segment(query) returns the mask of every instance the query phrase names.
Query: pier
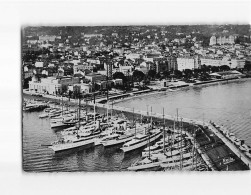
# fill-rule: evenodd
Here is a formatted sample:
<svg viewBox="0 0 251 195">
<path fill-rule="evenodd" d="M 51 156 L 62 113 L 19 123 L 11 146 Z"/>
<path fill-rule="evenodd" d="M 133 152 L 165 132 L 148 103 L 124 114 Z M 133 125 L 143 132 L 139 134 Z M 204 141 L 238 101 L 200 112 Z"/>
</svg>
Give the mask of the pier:
<svg viewBox="0 0 251 195">
<path fill-rule="evenodd" d="M 232 142 L 231 142 L 220 132 L 215 127 L 209 123 L 206 123 L 207 126 L 222 140 L 236 155 L 237 156 L 249 167 L 250 170 L 251 166 L 251 160 L 247 157 L 246 157 L 244 153 L 237 148 L 236 147 Z"/>
</svg>

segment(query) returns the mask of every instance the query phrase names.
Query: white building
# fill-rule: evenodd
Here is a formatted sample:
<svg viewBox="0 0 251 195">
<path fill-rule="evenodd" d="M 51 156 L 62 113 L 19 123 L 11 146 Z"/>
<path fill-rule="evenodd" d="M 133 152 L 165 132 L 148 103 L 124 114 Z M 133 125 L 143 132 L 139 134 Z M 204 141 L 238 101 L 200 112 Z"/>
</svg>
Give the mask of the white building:
<svg viewBox="0 0 251 195">
<path fill-rule="evenodd" d="M 42 62 L 37 62 L 35 63 L 35 67 L 39 68 L 37 67 L 43 67 L 44 63 Z"/>
<path fill-rule="evenodd" d="M 115 86 L 121 85 L 119 86 L 123 85 L 123 80 L 121 79 L 115 79 L 113 80 L 112 80 Z"/>
<path fill-rule="evenodd" d="M 217 43 L 221 45 L 224 44 L 234 44 L 234 39 L 235 41 L 234 36 L 231 35 L 228 37 L 223 36 L 225 37 L 221 37 L 221 43 L 219 39 L 219 42 L 217 39 Z"/>
<path fill-rule="evenodd" d="M 201 61 L 201 65 L 212 66 L 221 66 L 221 59 L 217 59 L 207 58 L 201 58 L 200 61 Z"/>
<path fill-rule="evenodd" d="M 37 44 L 38 42 L 38 40 L 27 40 L 27 43 L 30 44 Z"/>
<path fill-rule="evenodd" d="M 96 82 L 105 81 L 106 80 L 106 76 L 104 75 L 102 75 L 98 73 L 91 73 L 87 75 L 85 75 L 85 77 L 86 79 L 92 82 Z"/>
<path fill-rule="evenodd" d="M 184 69 L 189 69 L 191 70 L 195 68 L 195 62 L 194 58 L 177 58 L 177 69 L 181 71 L 186 70 Z"/>
<path fill-rule="evenodd" d="M 93 65 L 92 65 L 88 63 L 84 63 L 82 64 L 78 64 L 73 66 L 73 71 L 75 75 L 79 70 L 81 71 L 86 70 L 86 69 L 91 71 L 92 73 L 93 69 Z"/>
<path fill-rule="evenodd" d="M 125 65 L 119 65 L 119 71 L 117 72 L 121 72 L 126 76 L 131 75 L 133 70 L 133 66 L 131 65 L 123 64 Z"/>
<path fill-rule="evenodd" d="M 52 36 L 46 35 L 44 36 L 39 36 L 39 40 L 42 41 L 50 41 L 54 42 L 56 38 L 56 36 Z"/>
<path fill-rule="evenodd" d="M 85 39 L 86 38 L 98 37 L 102 37 L 104 35 L 100 34 L 89 34 L 81 33 Z"/>
<path fill-rule="evenodd" d="M 79 83 L 79 78 L 71 77 L 63 77 L 59 78 L 53 77 L 41 78 L 41 81 L 38 81 L 34 76 L 31 81 L 29 83 L 29 91 L 32 92 L 36 92 L 42 94 L 47 93 L 53 95 L 54 95 L 58 93 L 62 90 L 62 85 L 67 85 Z"/>
<path fill-rule="evenodd" d="M 127 55 L 126 54 L 126 59 L 130 59 L 134 60 L 135 59 L 139 59 L 140 58 L 140 54 L 135 53 L 131 53 Z"/>
<path fill-rule="evenodd" d="M 245 64 L 245 60 L 239 59 L 231 59 L 230 64 L 231 62 L 230 66 L 231 70 L 233 68 L 244 68 Z"/>
<path fill-rule="evenodd" d="M 100 60 L 96 59 L 87 59 L 87 62 L 94 64 L 100 64 Z"/>
<path fill-rule="evenodd" d="M 218 45 L 229 44 L 234 44 L 235 38 L 233 35 L 231 35 L 227 37 L 225 36 L 218 36 L 220 37 L 213 36 L 210 38 L 210 42 L 209 45 L 213 45 L 220 44 Z"/>
<path fill-rule="evenodd" d="M 201 61 L 201 65 L 212 66 L 219 66 L 226 65 L 230 67 L 231 69 L 238 68 L 244 68 L 245 62 L 245 60 L 241 59 L 232 59 L 225 57 L 221 59 L 202 58 L 200 59 Z"/>
<path fill-rule="evenodd" d="M 73 91 L 74 91 L 74 86 L 78 86 L 80 88 L 80 92 L 83 93 L 91 93 L 92 91 L 92 85 L 91 84 L 83 83 L 79 83 L 81 84 L 77 84 L 71 85 L 69 86 L 68 90 Z"/>
</svg>

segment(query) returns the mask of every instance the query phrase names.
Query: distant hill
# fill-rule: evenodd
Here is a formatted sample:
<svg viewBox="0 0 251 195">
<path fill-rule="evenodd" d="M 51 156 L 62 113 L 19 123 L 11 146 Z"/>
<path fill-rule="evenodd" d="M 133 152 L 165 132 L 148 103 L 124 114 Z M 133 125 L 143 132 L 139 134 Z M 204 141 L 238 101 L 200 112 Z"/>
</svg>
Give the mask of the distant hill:
<svg viewBox="0 0 251 195">
<path fill-rule="evenodd" d="M 210 37 L 214 34 L 237 34 L 241 36 L 246 35 L 251 35 L 250 29 L 250 25 L 235 25 L 228 24 L 224 25 L 175 25 L 159 26 L 161 25 L 155 26 L 36 26 L 38 27 L 32 26 L 24 27 L 22 33 L 23 37 L 28 35 L 31 36 L 50 35 L 73 36 L 78 36 L 82 33 L 101 33 L 105 35 L 111 35 L 111 33 L 116 32 L 120 34 L 129 34 L 133 32 L 144 32 L 148 30 L 158 32 L 163 31 L 167 31 L 171 37 L 177 34 L 175 33 L 192 34 L 200 34 L 206 37 Z"/>
</svg>

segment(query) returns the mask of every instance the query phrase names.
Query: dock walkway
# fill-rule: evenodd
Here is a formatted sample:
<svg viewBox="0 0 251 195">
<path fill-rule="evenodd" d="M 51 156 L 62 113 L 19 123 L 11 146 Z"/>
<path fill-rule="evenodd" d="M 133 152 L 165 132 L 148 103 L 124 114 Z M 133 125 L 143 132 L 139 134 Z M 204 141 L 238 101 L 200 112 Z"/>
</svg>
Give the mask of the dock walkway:
<svg viewBox="0 0 251 195">
<path fill-rule="evenodd" d="M 215 134 L 216 135 L 224 142 L 226 146 L 227 146 L 242 160 L 249 168 L 250 170 L 251 166 L 251 160 L 242 152 L 231 142 L 223 135 L 222 134 L 221 132 L 212 125 L 209 123 L 205 123 Z"/>
</svg>

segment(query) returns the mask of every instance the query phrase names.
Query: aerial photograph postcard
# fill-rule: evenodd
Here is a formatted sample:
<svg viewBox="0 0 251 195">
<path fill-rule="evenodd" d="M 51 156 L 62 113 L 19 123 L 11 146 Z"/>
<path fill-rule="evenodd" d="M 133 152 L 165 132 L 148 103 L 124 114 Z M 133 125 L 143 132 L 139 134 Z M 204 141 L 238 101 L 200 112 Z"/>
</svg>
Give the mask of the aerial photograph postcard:
<svg viewBox="0 0 251 195">
<path fill-rule="evenodd" d="M 98 25 L 94 26 L 80 25 L 24 25 L 20 27 L 21 41 L 21 54 L 22 132 L 22 171 L 27 172 L 134 172 L 144 171 L 165 172 L 180 171 L 184 172 L 237 171 L 251 170 L 251 25 L 230 23 L 229 24 L 147 25 Z"/>
</svg>

